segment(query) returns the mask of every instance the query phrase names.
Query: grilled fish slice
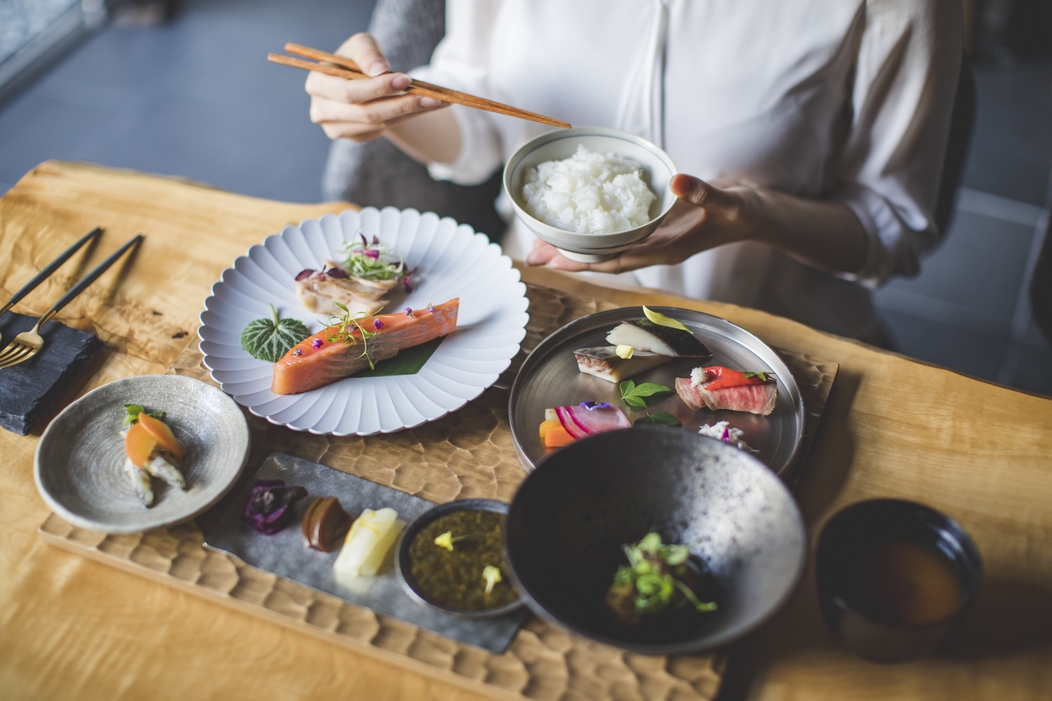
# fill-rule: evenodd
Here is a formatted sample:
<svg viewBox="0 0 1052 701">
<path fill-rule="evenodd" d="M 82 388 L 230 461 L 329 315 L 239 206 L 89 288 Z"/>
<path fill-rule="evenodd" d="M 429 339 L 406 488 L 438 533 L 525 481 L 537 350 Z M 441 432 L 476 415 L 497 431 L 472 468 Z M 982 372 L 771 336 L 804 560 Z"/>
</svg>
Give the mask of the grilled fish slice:
<svg viewBox="0 0 1052 701">
<path fill-rule="evenodd" d="M 455 331 L 460 299 L 455 298 L 442 304 L 414 311 L 366 317 L 356 320 L 370 335 L 363 339 L 360 329 L 355 327 L 347 340 L 337 339 L 338 327 L 329 327 L 297 344 L 275 364 L 272 391 L 277 394 L 297 394 L 326 385 L 359 372 L 378 362 L 395 356 L 402 350 L 419 345 Z"/>
</svg>

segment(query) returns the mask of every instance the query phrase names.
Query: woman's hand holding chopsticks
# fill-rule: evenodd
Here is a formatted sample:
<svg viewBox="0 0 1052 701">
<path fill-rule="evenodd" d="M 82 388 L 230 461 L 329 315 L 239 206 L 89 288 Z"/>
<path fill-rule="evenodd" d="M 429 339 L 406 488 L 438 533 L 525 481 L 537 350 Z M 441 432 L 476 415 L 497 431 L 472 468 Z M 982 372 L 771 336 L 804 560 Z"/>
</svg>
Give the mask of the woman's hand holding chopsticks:
<svg viewBox="0 0 1052 701">
<path fill-rule="evenodd" d="M 448 103 L 426 96 L 411 95 L 404 92 L 412 82 L 405 73 L 391 73 L 389 64 L 380 47 L 372 36 L 360 32 L 343 43 L 335 54 L 354 60 L 370 80 L 349 80 L 311 71 L 306 81 L 306 90 L 311 96 L 310 119 L 319 124 L 330 139 L 347 138 L 359 142 L 371 140 L 386 134 L 401 143 L 408 138 L 411 155 L 421 160 L 452 161 L 459 150 L 459 136 L 435 143 L 433 133 L 422 139 L 413 134 L 407 136 L 389 133 L 399 124 L 446 107 Z M 444 118 L 434 125 L 420 125 L 411 131 L 430 131 L 451 127 L 455 133 L 456 127 L 451 116 L 443 114 Z M 450 153 L 420 152 L 417 142 L 438 145 L 437 151 L 450 151 Z"/>
</svg>

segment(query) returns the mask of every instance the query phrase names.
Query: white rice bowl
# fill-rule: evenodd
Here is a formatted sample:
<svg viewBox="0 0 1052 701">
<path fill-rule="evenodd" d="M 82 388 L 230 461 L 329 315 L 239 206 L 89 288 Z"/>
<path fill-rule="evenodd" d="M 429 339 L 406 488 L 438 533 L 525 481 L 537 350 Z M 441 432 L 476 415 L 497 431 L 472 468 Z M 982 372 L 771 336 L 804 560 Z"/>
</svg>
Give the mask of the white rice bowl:
<svg viewBox="0 0 1052 701">
<path fill-rule="evenodd" d="M 606 234 L 629 230 L 643 225 L 651 220 L 650 208 L 656 197 L 642 178 L 643 170 L 638 162 L 618 156 L 612 152 L 604 154 L 591 151 L 583 145 L 578 145 L 576 152 L 568 159 L 544 162 L 526 171 L 523 188 L 523 207 L 532 216 L 550 226 L 575 233 Z"/>
</svg>

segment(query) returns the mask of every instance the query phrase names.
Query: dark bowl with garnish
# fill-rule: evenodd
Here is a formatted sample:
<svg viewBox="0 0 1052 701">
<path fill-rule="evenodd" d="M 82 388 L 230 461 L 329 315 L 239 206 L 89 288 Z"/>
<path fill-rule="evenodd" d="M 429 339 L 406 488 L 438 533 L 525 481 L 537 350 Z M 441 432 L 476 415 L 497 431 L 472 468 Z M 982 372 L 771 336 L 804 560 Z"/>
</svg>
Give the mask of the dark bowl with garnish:
<svg viewBox="0 0 1052 701">
<path fill-rule="evenodd" d="M 529 608 L 539 616 L 594 640 L 644 654 L 672 654 L 715 648 L 729 644 L 765 623 L 786 601 L 801 578 L 806 556 L 806 530 L 792 495 L 774 473 L 752 455 L 723 442 L 678 429 L 649 426 L 598 434 L 575 442 L 545 458 L 521 485 L 509 508 L 504 535 L 510 575 Z M 625 587 L 637 587 L 628 598 L 639 615 L 624 615 Z"/>
<path fill-rule="evenodd" d="M 397 572 L 403 587 L 410 597 L 425 606 L 459 618 L 468 619 L 485 619 L 507 614 L 523 606 L 523 601 L 511 583 L 503 549 L 503 530 L 509 505 L 499 501 L 483 499 L 466 499 L 439 505 L 419 515 L 404 530 L 398 542 L 395 561 Z"/>
</svg>

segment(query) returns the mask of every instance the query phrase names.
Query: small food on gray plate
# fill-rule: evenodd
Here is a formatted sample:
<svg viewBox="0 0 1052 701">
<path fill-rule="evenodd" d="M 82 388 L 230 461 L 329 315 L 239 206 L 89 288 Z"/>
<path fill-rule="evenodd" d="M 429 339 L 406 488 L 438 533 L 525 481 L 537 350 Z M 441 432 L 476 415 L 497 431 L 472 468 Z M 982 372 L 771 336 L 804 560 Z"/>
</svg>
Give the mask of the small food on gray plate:
<svg viewBox="0 0 1052 701">
<path fill-rule="evenodd" d="M 338 581 L 352 580 L 359 577 L 375 576 L 383 563 L 387 553 L 406 524 L 398 518 L 398 514 L 394 509 L 385 507 L 378 510 L 365 509 L 348 531 L 344 544 L 334 564 L 334 571 Z"/>
<path fill-rule="evenodd" d="M 281 479 L 258 480 L 250 490 L 241 515 L 241 523 L 264 535 L 272 535 L 284 529 L 292 519 L 294 503 L 307 496 L 308 492 L 303 486 L 288 485 Z"/>
<path fill-rule="evenodd" d="M 140 405 L 127 403 L 124 425 L 128 427 L 124 432 L 126 457 L 124 468 L 131 480 L 136 494 L 145 506 L 151 506 L 155 497 L 150 480 L 150 476 L 161 479 L 171 486 L 186 490 L 185 478 L 173 462 L 184 456 L 182 448 L 169 427 L 161 419 L 163 411 L 148 412 Z"/>
</svg>

